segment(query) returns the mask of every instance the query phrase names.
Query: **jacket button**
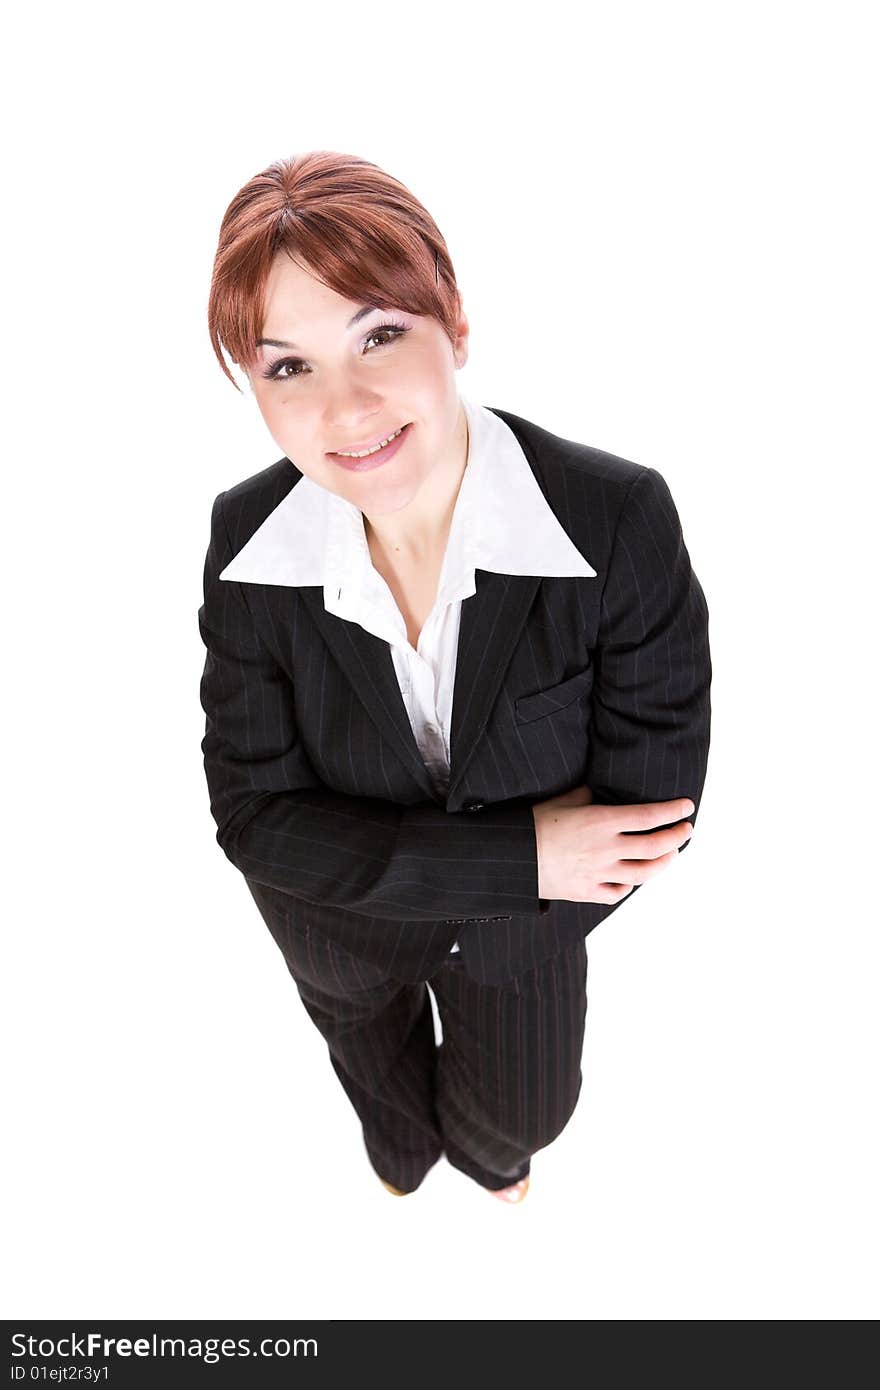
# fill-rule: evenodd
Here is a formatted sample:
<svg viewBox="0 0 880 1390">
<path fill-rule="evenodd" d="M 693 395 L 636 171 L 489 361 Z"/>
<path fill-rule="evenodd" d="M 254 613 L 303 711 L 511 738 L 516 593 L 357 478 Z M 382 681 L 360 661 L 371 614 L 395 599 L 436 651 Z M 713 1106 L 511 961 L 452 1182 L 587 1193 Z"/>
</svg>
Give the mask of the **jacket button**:
<svg viewBox="0 0 880 1390">
<path fill-rule="evenodd" d="M 484 803 L 477 800 L 471 800 L 464 803 L 463 809 L 467 811 L 478 811 L 484 809 Z"/>
</svg>

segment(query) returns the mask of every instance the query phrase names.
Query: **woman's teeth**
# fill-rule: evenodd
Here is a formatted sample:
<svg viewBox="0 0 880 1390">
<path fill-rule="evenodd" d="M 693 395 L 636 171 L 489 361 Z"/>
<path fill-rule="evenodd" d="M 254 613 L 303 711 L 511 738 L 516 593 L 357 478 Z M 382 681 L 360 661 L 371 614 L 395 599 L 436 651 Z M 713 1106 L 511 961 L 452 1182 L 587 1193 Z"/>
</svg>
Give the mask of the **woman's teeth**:
<svg viewBox="0 0 880 1390">
<path fill-rule="evenodd" d="M 384 447 L 393 439 L 397 437 L 402 431 L 403 427 L 396 431 L 371 449 L 363 451 L 357 452 L 337 451 L 337 453 L 344 457 L 361 458 L 366 457 Z"/>
</svg>

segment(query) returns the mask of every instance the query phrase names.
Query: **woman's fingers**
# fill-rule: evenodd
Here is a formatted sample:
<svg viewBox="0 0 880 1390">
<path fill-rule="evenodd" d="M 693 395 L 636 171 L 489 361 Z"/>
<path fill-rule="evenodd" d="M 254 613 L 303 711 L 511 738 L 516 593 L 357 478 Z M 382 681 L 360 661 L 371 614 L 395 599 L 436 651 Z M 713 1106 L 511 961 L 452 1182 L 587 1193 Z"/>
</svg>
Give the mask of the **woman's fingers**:
<svg viewBox="0 0 880 1390">
<path fill-rule="evenodd" d="M 602 887 L 617 888 L 639 884 L 660 873 L 678 857 L 678 847 L 669 852 L 654 858 L 621 860 L 612 866 L 610 872 L 612 876 L 607 882 L 603 882 Z"/>
<path fill-rule="evenodd" d="M 625 839 L 619 837 L 614 846 L 615 851 L 627 850 L 619 855 L 621 863 L 655 860 L 676 854 L 682 845 L 690 839 L 693 833 L 693 826 L 689 821 L 647 834 L 628 834 Z"/>
<path fill-rule="evenodd" d="M 619 833 L 628 832 L 645 832 L 676 822 L 693 813 L 695 807 L 691 799 L 684 798 L 652 803 L 640 803 L 605 807 L 614 827 Z"/>
</svg>

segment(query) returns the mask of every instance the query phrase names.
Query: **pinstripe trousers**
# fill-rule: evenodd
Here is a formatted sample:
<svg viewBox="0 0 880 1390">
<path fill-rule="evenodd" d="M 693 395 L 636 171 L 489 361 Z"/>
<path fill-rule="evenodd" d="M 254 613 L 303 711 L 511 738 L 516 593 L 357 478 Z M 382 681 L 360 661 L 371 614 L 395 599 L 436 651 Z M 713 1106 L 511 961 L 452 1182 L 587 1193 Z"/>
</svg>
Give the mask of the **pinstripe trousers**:
<svg viewBox="0 0 880 1390">
<path fill-rule="evenodd" d="M 426 983 L 406 984 L 341 948 L 311 926 L 287 930 L 278 942 L 307 1012 L 327 1042 L 332 1065 L 361 1122 L 368 1157 L 377 1174 L 406 1193 L 415 1191 L 440 1156 L 483 1187 L 498 1190 L 529 1174 L 531 1156 L 557 1137 L 574 1112 L 582 1084 L 581 1062 L 585 1028 L 587 957 L 583 939 L 500 985 L 483 985 L 468 977 L 458 953 L 451 953 L 427 982 L 435 994 L 443 1035 L 441 1046 L 436 1045 L 432 1009 Z"/>
</svg>

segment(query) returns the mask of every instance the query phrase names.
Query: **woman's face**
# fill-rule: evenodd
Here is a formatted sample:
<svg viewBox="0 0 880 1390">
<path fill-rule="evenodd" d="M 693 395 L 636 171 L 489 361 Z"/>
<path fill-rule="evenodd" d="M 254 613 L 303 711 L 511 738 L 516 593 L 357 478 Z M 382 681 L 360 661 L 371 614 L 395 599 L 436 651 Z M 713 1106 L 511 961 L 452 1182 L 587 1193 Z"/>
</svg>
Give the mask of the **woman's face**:
<svg viewBox="0 0 880 1390">
<path fill-rule="evenodd" d="M 258 361 L 248 374 L 259 408 L 273 439 L 301 472 L 323 487 L 349 500 L 370 516 L 398 511 L 409 504 L 435 470 L 455 467 L 463 414 L 456 387 L 455 371 L 466 363 L 468 326 L 462 314 L 455 349 L 437 319 L 398 311 L 364 310 L 363 304 L 341 296 L 284 253 L 278 253 L 268 279 L 262 337 L 276 342 L 260 344 Z M 333 460 L 335 450 L 359 450 L 386 437 L 406 425 L 402 443 L 385 462 L 363 471 L 352 471 Z"/>
</svg>

